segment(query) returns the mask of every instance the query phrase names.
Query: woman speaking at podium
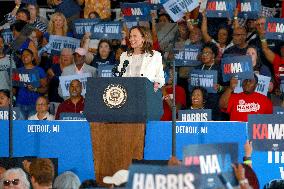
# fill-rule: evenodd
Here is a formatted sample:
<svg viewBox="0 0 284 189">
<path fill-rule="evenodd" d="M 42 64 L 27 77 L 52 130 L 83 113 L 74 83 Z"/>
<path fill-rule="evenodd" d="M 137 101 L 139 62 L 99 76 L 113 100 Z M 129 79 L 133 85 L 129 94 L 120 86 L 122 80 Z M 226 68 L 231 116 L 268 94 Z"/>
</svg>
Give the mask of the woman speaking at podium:
<svg viewBox="0 0 284 189">
<path fill-rule="evenodd" d="M 148 29 L 144 27 L 140 26 L 135 26 L 130 29 L 129 36 L 130 48 L 127 52 L 123 52 L 120 57 L 120 63 L 118 67 L 118 71 L 120 72 L 120 76 L 127 77 L 147 77 L 150 81 L 154 83 L 154 89 L 160 88 L 164 85 L 165 81 L 163 69 L 162 58 L 161 53 L 157 52 L 158 51 L 153 50 L 152 37 Z"/>
</svg>

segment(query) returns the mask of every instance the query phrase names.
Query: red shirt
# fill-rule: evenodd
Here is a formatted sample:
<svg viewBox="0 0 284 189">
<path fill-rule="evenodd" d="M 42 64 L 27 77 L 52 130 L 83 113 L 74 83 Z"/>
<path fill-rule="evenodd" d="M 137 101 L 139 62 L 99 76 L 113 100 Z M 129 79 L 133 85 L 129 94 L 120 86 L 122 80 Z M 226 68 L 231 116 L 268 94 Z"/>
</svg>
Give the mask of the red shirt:
<svg viewBox="0 0 284 189">
<path fill-rule="evenodd" d="M 84 109 L 84 99 L 82 96 L 81 99 L 76 103 L 78 104 L 74 104 L 70 99 L 70 98 L 66 100 L 59 105 L 57 110 L 55 119 L 58 120 L 60 118 L 60 114 L 64 112 L 73 113 L 82 113 Z"/>
<path fill-rule="evenodd" d="M 226 112 L 231 115 L 230 116 L 230 120 L 233 121 L 240 121 L 247 122 L 248 120 L 248 115 L 251 114 L 272 114 L 273 110 L 273 106 L 271 101 L 265 96 L 261 94 L 255 92 L 251 94 L 246 94 L 242 92 L 243 93 L 235 94 L 231 94 L 230 98 L 229 99 L 228 106 Z"/>
<path fill-rule="evenodd" d="M 272 61 L 275 77 L 274 75 L 275 79 L 276 85 L 278 88 L 280 84 L 280 76 L 284 77 L 282 76 L 284 76 L 284 59 L 283 59 L 277 54 L 276 53 L 273 61 L 273 63 Z"/>
<path fill-rule="evenodd" d="M 181 104 L 181 106 L 186 106 L 186 96 L 185 91 L 182 87 L 178 86 L 175 87 L 176 93 L 176 101 L 175 99 L 176 104 Z M 172 119 L 172 113 L 171 108 L 166 101 L 167 100 L 163 100 L 163 107 L 164 113 L 161 118 L 161 121 L 171 121 Z M 167 94 L 173 94 L 173 88 L 171 87 L 167 88 L 166 89 Z"/>
</svg>

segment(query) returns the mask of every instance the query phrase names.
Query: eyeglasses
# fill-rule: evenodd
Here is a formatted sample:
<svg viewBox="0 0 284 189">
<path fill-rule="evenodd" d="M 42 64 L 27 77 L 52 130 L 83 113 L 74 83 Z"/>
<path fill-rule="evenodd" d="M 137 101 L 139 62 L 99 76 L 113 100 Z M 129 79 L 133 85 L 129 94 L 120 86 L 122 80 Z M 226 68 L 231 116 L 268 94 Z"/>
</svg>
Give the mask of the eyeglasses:
<svg viewBox="0 0 284 189">
<path fill-rule="evenodd" d="M 18 179 L 15 179 L 11 180 L 4 180 L 3 183 L 4 186 L 10 186 L 11 182 L 13 185 L 18 185 L 20 180 Z"/>
<path fill-rule="evenodd" d="M 202 52 L 201 55 L 207 56 L 213 53 L 211 52 Z"/>
<path fill-rule="evenodd" d="M 40 103 L 35 105 L 40 106 L 45 106 L 49 104 L 44 103 Z"/>
</svg>

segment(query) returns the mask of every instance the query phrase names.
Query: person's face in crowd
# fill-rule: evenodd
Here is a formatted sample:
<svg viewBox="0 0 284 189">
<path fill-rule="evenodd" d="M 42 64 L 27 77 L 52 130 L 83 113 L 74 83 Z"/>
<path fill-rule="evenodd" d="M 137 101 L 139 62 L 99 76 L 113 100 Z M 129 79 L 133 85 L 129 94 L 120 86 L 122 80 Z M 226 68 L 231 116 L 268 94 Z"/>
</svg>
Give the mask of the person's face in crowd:
<svg viewBox="0 0 284 189">
<path fill-rule="evenodd" d="M 32 31 L 31 36 L 30 34 L 30 38 L 34 43 L 37 48 L 38 46 L 38 40 L 37 36 L 36 31 Z"/>
<path fill-rule="evenodd" d="M 16 14 L 16 20 L 20 20 L 28 22 L 29 21 L 27 16 L 24 12 L 20 12 Z"/>
<path fill-rule="evenodd" d="M 97 18 L 95 13 L 90 13 L 89 16 L 90 19 L 94 19 Z"/>
<path fill-rule="evenodd" d="M 60 16 L 56 15 L 58 16 L 55 16 L 53 21 L 54 23 L 54 27 L 57 29 L 62 29 L 64 25 L 64 19 Z"/>
<path fill-rule="evenodd" d="M 163 15 L 159 17 L 158 23 L 170 23 L 170 21 L 167 16 Z"/>
<path fill-rule="evenodd" d="M 18 175 L 13 173 L 13 174 L 8 175 L 4 178 L 2 179 L 3 185 L 3 189 L 23 189 L 24 187 L 23 182 L 20 180 Z"/>
<path fill-rule="evenodd" d="M 214 54 L 211 48 L 206 47 L 202 50 L 201 55 L 201 62 L 206 65 L 212 65 L 210 64 L 214 63 Z"/>
<path fill-rule="evenodd" d="M 70 85 L 69 89 L 70 97 L 79 97 L 81 95 L 82 91 L 82 87 L 81 83 L 76 80 L 75 80 L 71 82 Z"/>
<path fill-rule="evenodd" d="M 105 59 L 109 56 L 110 52 L 110 47 L 108 43 L 106 42 L 102 42 L 99 47 L 99 55 L 102 56 L 100 57 Z"/>
<path fill-rule="evenodd" d="M 228 31 L 225 29 L 221 28 L 218 32 L 218 42 L 222 44 L 226 44 L 228 39 Z"/>
<path fill-rule="evenodd" d="M 10 102 L 8 97 L 4 94 L 1 92 L 0 93 L 0 107 L 3 108 L 4 108 L 9 106 L 9 102 Z"/>
<path fill-rule="evenodd" d="M 256 66 L 257 56 L 257 52 L 255 48 L 248 48 L 246 54 L 247 55 L 251 56 L 252 60 L 253 67 Z"/>
<path fill-rule="evenodd" d="M 251 20 L 251 19 L 247 21 L 247 27 L 248 31 L 252 32 L 253 31 L 256 29 L 256 20 Z"/>
<path fill-rule="evenodd" d="M 74 53 L 74 63 L 79 66 L 79 65 L 83 65 L 85 61 L 85 56 L 81 56 L 80 54 L 76 53 Z"/>
<path fill-rule="evenodd" d="M 257 85 L 255 79 L 245 79 L 242 84 L 243 92 L 246 94 L 250 94 L 254 92 L 256 88 Z"/>
<path fill-rule="evenodd" d="M 33 55 L 28 51 L 25 50 L 22 54 L 21 59 L 24 65 L 31 64 L 32 64 L 33 59 Z"/>
<path fill-rule="evenodd" d="M 37 14 L 37 10 L 35 5 L 33 5 L 29 4 L 28 7 L 27 6 L 29 13 L 30 11 L 30 16 L 31 20 L 34 20 L 36 18 Z"/>
<path fill-rule="evenodd" d="M 65 50 L 63 49 L 60 55 L 60 64 L 64 67 L 68 66 L 68 65 L 72 64 L 73 59 L 73 55 L 72 55 L 71 51 Z"/>
<path fill-rule="evenodd" d="M 256 24 L 256 28 L 257 32 L 261 35 L 264 35 L 265 33 L 265 25 L 266 19 L 264 18 L 259 18 L 258 20 L 257 18 Z"/>
<path fill-rule="evenodd" d="M 181 39 L 186 40 L 188 39 L 189 33 L 189 32 L 186 25 L 184 24 L 178 24 L 178 29 L 180 36 Z"/>
<path fill-rule="evenodd" d="M 44 98 L 38 98 L 36 102 L 36 109 L 37 113 L 45 113 L 47 112 L 49 107 L 48 108 L 48 103 L 46 99 Z"/>
<path fill-rule="evenodd" d="M 193 91 L 192 94 L 191 100 L 192 102 L 192 107 L 197 108 L 202 108 L 204 104 L 203 101 L 203 95 L 201 90 L 197 89 Z"/>
<path fill-rule="evenodd" d="M 123 52 L 124 52 L 122 48 L 118 48 L 116 51 L 115 56 L 115 58 L 118 62 L 120 59 L 120 57 Z"/>
<path fill-rule="evenodd" d="M 143 44 L 145 40 L 139 30 L 140 29 L 135 28 L 131 30 L 130 33 L 130 39 L 129 39 L 131 47 L 134 49 L 141 49 L 143 46 Z"/>
<path fill-rule="evenodd" d="M 200 29 L 199 28 L 195 28 L 194 30 L 190 32 L 189 37 L 190 40 L 192 44 L 194 44 L 200 42 L 202 37 L 201 34 L 202 36 Z"/>
<path fill-rule="evenodd" d="M 244 29 L 240 28 L 236 28 L 233 33 L 233 43 L 238 46 L 244 46 L 242 45 L 246 44 L 246 31 Z"/>
</svg>

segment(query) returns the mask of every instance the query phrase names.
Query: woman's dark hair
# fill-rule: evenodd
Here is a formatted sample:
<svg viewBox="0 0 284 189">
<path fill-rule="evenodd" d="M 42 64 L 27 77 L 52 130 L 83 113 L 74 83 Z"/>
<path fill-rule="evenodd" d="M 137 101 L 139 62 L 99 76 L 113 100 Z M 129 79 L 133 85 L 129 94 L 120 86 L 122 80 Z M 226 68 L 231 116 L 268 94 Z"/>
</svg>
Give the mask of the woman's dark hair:
<svg viewBox="0 0 284 189">
<path fill-rule="evenodd" d="M 22 51 L 22 55 L 25 51 L 29 52 L 32 56 L 34 56 L 33 51 L 28 48 L 27 48 L 23 50 Z"/>
<path fill-rule="evenodd" d="M 247 47 L 247 51 L 250 47 L 251 48 L 255 49 L 256 53 L 257 53 L 256 64 L 253 68 L 254 71 L 260 71 L 260 69 L 262 65 L 262 63 L 259 50 L 256 46 L 252 45 L 250 45 Z"/>
<path fill-rule="evenodd" d="M 169 15 L 165 13 L 160 14 L 158 15 L 158 19 L 163 16 L 167 18 L 171 24 L 172 22 L 173 24 L 173 21 Z"/>
<path fill-rule="evenodd" d="M 97 52 L 96 57 L 101 58 L 100 54 L 99 53 L 100 45 L 103 43 L 107 43 L 109 45 L 110 51 L 108 58 L 112 53 L 112 46 L 110 41 L 106 39 L 101 39 L 98 44 L 98 48 Z"/>
<path fill-rule="evenodd" d="M 21 32 L 23 28 L 24 28 L 27 23 L 27 22 L 20 20 L 18 20 L 10 26 L 11 31 L 16 30 L 14 31 Z"/>
<path fill-rule="evenodd" d="M 215 46 L 217 45 L 211 42 L 207 42 L 209 43 L 206 43 L 202 46 L 201 51 L 203 51 L 203 49 L 208 48 L 210 48 L 212 51 L 214 55 L 214 58 L 216 58 L 216 55 L 217 57 L 219 51 L 217 46 Z"/>
<path fill-rule="evenodd" d="M 132 27 L 129 31 L 129 40 L 130 38 L 130 34 L 132 30 L 137 29 L 140 33 L 144 39 L 144 42 L 142 47 L 142 51 L 143 53 L 147 53 L 151 54 L 152 57 L 154 53 L 152 49 L 153 49 L 153 43 L 151 34 L 148 28 L 147 28 L 143 26 L 136 26 Z M 131 46 L 127 52 L 128 57 L 129 56 L 133 54 L 134 50 Z"/>
<path fill-rule="evenodd" d="M 88 188 L 93 188 L 98 187 L 98 185 L 96 181 L 97 180 L 91 179 L 87 180 L 86 180 L 82 182 L 79 188 L 79 189 Z"/>
<path fill-rule="evenodd" d="M 0 93 L 2 93 L 8 98 L 10 98 L 10 91 L 7 89 L 2 89 L 1 88 Z"/>
<path fill-rule="evenodd" d="M 23 8 L 22 8 L 18 10 L 16 14 L 23 13 L 26 15 L 28 20 L 30 20 L 30 13 L 27 9 Z"/>
<path fill-rule="evenodd" d="M 195 90 L 200 90 L 202 94 L 203 98 L 203 101 L 204 105 L 205 105 L 208 99 L 208 94 L 207 90 L 203 87 L 199 86 L 196 86 L 192 88 L 190 98 L 190 104 L 192 104 L 192 95 Z"/>
</svg>

